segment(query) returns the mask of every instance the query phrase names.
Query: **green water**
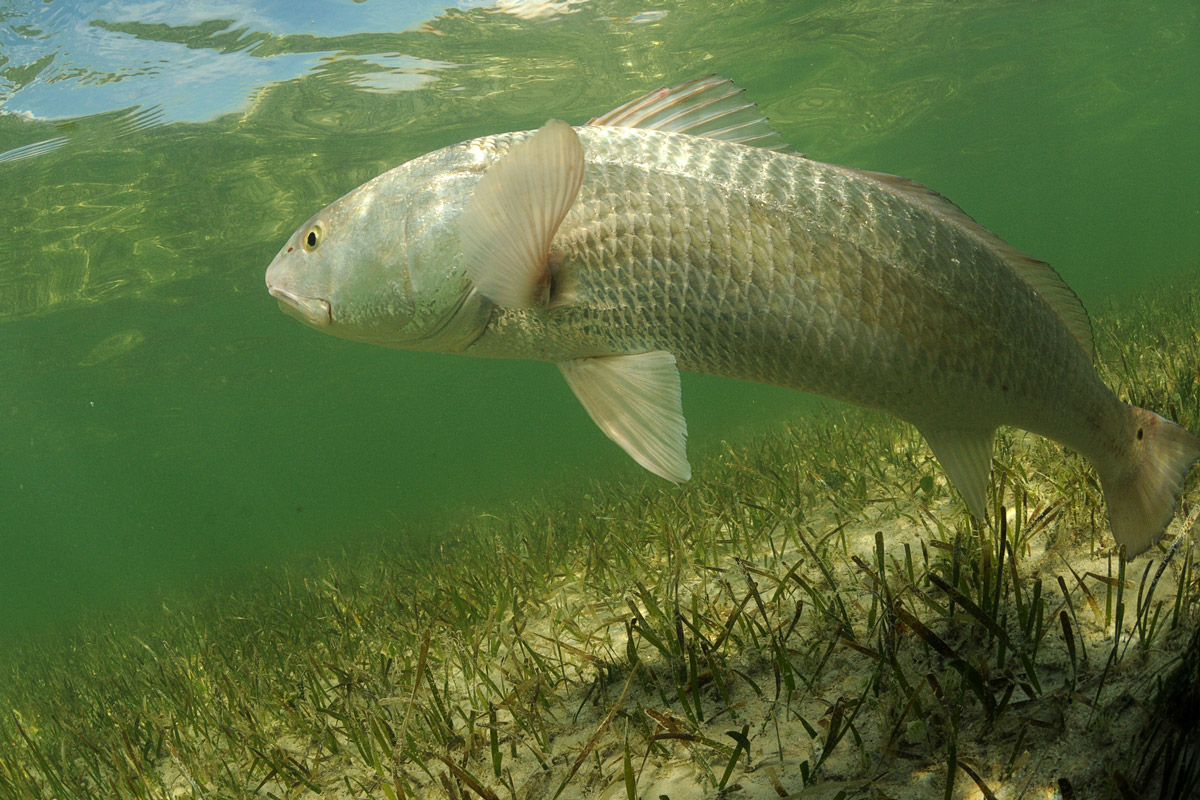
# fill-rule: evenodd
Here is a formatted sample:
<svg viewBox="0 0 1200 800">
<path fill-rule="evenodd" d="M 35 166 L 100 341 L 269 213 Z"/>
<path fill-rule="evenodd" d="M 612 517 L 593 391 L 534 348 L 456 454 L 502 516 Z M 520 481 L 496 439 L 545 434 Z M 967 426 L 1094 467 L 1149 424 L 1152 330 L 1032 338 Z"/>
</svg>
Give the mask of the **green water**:
<svg viewBox="0 0 1200 800">
<path fill-rule="evenodd" d="M 593 480 L 642 479 L 639 469 L 594 428 L 553 367 L 393 351 L 323 337 L 280 313 L 263 286 L 263 270 L 284 239 L 315 210 L 380 172 L 426 151 L 477 135 L 538 126 L 551 116 L 579 122 L 653 88 L 715 71 L 738 81 L 797 149 L 819 159 L 907 175 L 934 187 L 1019 248 L 1051 262 L 1091 309 L 1200 267 L 1200 13 L 1192 2 L 736 2 L 576 1 L 552 15 L 528 19 L 474 2 L 341 2 L 140 4 L 0 1 L 0 640 L 44 632 L 129 606 L 143 613 L 255 566 L 338 551 L 366 536 L 410 537 L 420 522 L 451 510 L 499 508 L 526 495 Z M 742 433 L 796 415 L 801 396 L 765 387 L 685 374 L 684 397 L 694 459 Z"/>
</svg>

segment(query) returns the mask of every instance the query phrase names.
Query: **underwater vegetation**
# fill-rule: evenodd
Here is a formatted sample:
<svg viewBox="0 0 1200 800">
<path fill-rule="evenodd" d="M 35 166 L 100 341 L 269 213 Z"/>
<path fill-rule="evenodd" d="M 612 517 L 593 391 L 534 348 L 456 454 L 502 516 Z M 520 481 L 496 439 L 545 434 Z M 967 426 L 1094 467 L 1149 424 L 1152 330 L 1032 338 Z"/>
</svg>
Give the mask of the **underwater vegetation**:
<svg viewBox="0 0 1200 800">
<path fill-rule="evenodd" d="M 1100 487 L 1083 460 L 1040 438 L 1003 430 L 995 448 L 986 525 L 972 518 L 915 430 L 868 411 L 838 408 L 698 459 L 691 485 L 600 484 L 446 524 L 431 546 L 410 545 L 407 531 L 373 549 L 314 567 L 253 573 L 245 586 L 139 622 L 81 629 L 70 641 L 29 646 L 6 657 L 0 677 L 0 798 L 400 798 L 985 797 L 1193 797 L 1200 788 L 1200 741 L 1195 728 L 1200 682 L 1200 595 L 1194 536 L 1200 510 L 1194 477 L 1163 540 L 1142 559 L 1126 562 L 1110 545 Z M 1125 401 L 1159 409 L 1186 427 L 1200 430 L 1200 283 L 1160 291 L 1097 315 L 1100 375 Z"/>
</svg>

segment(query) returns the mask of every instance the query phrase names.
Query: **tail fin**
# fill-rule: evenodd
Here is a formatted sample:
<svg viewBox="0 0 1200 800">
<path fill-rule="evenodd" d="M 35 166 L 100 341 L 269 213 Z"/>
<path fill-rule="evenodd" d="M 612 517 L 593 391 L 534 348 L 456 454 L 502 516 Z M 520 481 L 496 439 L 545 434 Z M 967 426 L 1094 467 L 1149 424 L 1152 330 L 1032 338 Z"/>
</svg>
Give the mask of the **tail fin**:
<svg viewBox="0 0 1200 800">
<path fill-rule="evenodd" d="M 1136 424 L 1131 429 L 1136 437 L 1130 448 L 1130 457 L 1119 471 L 1100 477 L 1108 508 L 1111 527 L 1117 543 L 1125 546 L 1128 559 L 1140 555 L 1159 540 L 1173 517 L 1185 478 L 1191 466 L 1200 456 L 1200 438 L 1158 415 L 1140 408 L 1129 406 Z"/>
</svg>

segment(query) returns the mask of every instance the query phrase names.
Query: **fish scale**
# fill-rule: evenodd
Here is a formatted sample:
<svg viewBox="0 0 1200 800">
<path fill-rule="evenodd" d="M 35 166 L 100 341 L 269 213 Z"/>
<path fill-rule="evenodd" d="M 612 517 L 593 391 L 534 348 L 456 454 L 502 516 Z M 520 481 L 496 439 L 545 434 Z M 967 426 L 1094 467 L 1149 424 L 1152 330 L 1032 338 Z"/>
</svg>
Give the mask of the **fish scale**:
<svg viewBox="0 0 1200 800">
<path fill-rule="evenodd" d="M 1091 328 L 1079 300 L 1048 266 L 1021 254 L 935 193 L 902 178 L 824 163 L 785 152 L 783 140 L 727 80 L 711 76 L 641 97 L 576 129 L 554 120 L 536 131 L 498 134 L 443 148 L 382 174 L 319 212 L 294 234 L 267 270 L 267 285 L 285 311 L 332 334 L 395 347 L 554 362 L 596 424 L 644 467 L 675 482 L 690 478 L 678 368 L 800 389 L 887 411 L 917 426 L 975 516 L 982 518 L 996 427 L 1010 424 L 1052 438 L 1082 453 L 1098 469 L 1115 538 L 1134 556 L 1157 541 L 1170 521 L 1187 472 L 1200 453 L 1200 439 L 1156 414 L 1120 403 L 1091 366 Z"/>
<path fill-rule="evenodd" d="M 578 129 L 589 162 L 579 197 L 557 233 L 554 249 L 575 291 L 574 301 L 548 310 L 497 308 L 494 320 L 466 353 L 554 361 L 651 349 L 673 352 L 682 368 L 802 389 L 888 410 L 916 424 L 925 423 L 931 402 L 962 410 L 960 381 L 987 379 L 1017 396 L 1052 399 L 1050 375 L 1094 372 L 1059 318 L 980 245 L 918 207 L 904 204 L 882 187 L 857 187 L 836 168 L 803 158 L 694 137 L 624 129 Z M 997 425 L 1006 411 L 996 397 L 976 424 Z M 510 135 L 492 139 L 497 154 L 514 142 Z M 717 153 L 732 151 L 732 157 L 712 176 Z M 1006 308 L 996 306 L 997 297 L 1009 298 Z M 1083 361 L 1086 369 L 1072 368 L 1071 359 Z M 967 347 L 960 338 L 979 333 Z M 1095 379 L 1101 398 L 1110 393 Z M 1009 342 L 1001 350 L 988 340 Z"/>
</svg>

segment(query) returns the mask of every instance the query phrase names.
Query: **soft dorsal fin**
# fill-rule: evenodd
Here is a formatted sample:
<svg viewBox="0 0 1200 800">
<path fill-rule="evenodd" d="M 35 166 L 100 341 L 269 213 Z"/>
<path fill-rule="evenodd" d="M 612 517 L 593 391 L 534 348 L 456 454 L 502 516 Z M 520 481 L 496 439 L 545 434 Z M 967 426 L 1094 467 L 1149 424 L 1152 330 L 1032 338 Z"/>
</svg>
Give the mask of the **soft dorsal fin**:
<svg viewBox="0 0 1200 800">
<path fill-rule="evenodd" d="M 913 180 L 883 173 L 840 167 L 846 170 L 879 183 L 965 230 L 998 255 L 1056 312 L 1090 360 L 1094 352 L 1092 330 L 1088 314 L 1077 296 L 1049 264 L 1026 255 L 974 220 L 948 199 Z"/>
<path fill-rule="evenodd" d="M 465 269 L 482 294 L 499 305 L 524 308 L 547 306 L 551 284 L 549 257 L 552 239 L 579 192 L 584 172 L 584 154 L 577 135 L 569 125 L 559 120 L 552 120 L 499 158 L 478 182 L 461 216 L 460 237 Z"/>
<path fill-rule="evenodd" d="M 580 358 L 558 363 L 570 387 L 589 415 L 607 436 L 619 445 L 645 469 L 674 482 L 689 480 L 691 472 L 686 453 L 686 423 L 682 412 L 679 374 L 674 356 L 664 350 L 638 354 Z"/>
<path fill-rule="evenodd" d="M 588 125 L 639 128 L 682 133 L 740 143 L 780 152 L 789 151 L 789 146 L 754 105 L 743 97 L 744 90 L 725 78 L 713 74 L 688 81 L 672 88 L 659 88 L 589 121 Z"/>
</svg>

